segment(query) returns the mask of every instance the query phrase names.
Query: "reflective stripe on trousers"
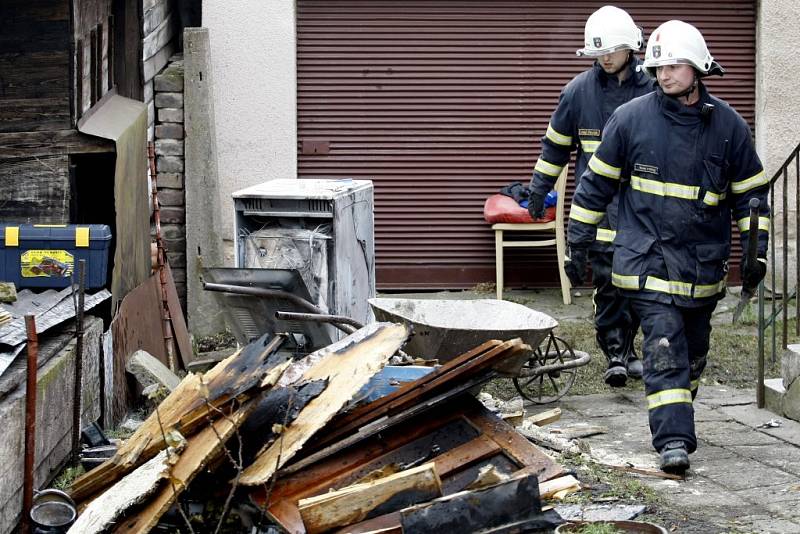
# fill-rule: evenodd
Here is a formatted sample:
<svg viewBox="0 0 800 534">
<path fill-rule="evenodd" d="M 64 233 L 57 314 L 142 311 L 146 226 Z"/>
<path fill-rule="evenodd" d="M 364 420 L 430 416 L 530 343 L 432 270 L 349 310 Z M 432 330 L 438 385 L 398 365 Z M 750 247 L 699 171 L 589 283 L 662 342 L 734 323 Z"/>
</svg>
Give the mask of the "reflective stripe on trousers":
<svg viewBox="0 0 800 534">
<path fill-rule="evenodd" d="M 639 317 L 644 335 L 643 347 L 644 379 L 649 412 L 649 419 L 653 446 L 658 452 L 670 441 L 684 441 L 690 453 L 695 450 L 697 442 L 694 429 L 694 415 L 692 403 L 692 381 L 698 381 L 705 366 L 711 328 L 710 321 L 716 302 L 697 308 L 686 308 L 654 301 L 634 298 L 631 302 L 634 310 Z"/>
</svg>

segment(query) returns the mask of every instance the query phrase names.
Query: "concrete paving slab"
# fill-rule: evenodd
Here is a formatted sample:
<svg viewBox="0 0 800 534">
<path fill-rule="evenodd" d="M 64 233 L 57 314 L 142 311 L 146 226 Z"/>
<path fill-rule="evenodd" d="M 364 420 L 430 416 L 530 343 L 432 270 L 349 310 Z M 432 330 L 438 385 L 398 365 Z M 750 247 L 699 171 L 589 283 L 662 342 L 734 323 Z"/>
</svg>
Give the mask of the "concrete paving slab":
<svg viewBox="0 0 800 534">
<path fill-rule="evenodd" d="M 725 450 L 731 453 L 750 458 L 770 466 L 775 467 L 789 473 L 800 477 L 800 450 L 795 446 L 788 444 L 779 444 L 777 445 L 755 446 L 733 446 Z M 798 484 L 800 484 L 800 478 L 798 478 Z"/>
<path fill-rule="evenodd" d="M 754 429 L 747 425 L 736 421 L 721 421 L 719 422 L 702 422 L 696 423 L 696 433 L 699 439 L 718 446 L 749 445 L 761 445 L 778 444 L 781 440 Z"/>
<path fill-rule="evenodd" d="M 621 415 L 626 415 L 641 409 L 638 406 L 630 402 L 623 396 L 615 394 L 596 394 L 579 397 L 570 397 L 562 401 L 562 406 L 574 411 L 587 418 L 596 418 L 600 417 L 605 418 Z"/>
<path fill-rule="evenodd" d="M 731 391 L 727 389 L 721 390 L 714 387 L 705 387 L 700 389 L 699 393 L 695 400 L 695 404 L 700 403 L 712 407 L 746 405 L 754 404 L 756 401 L 755 392 L 747 390 L 741 391 L 735 390 Z"/>
<path fill-rule="evenodd" d="M 772 512 L 785 510 L 788 503 L 796 510 L 800 504 L 800 490 L 796 484 L 778 484 L 778 485 L 734 491 L 733 494 L 744 499 L 749 502 L 762 506 Z"/>
<path fill-rule="evenodd" d="M 743 497 L 727 491 L 719 485 L 708 480 L 697 477 L 691 477 L 685 482 L 677 483 L 670 488 L 669 500 L 674 505 L 694 511 L 700 510 L 706 513 L 712 510 L 717 510 L 721 516 L 735 517 L 735 511 L 752 504 Z M 647 484 L 655 489 L 659 488 L 652 484 Z"/>
<path fill-rule="evenodd" d="M 696 476 L 704 477 L 719 484 L 731 492 L 741 490 L 771 486 L 778 484 L 789 484 L 796 483 L 798 477 L 773 467 L 767 466 L 757 461 L 743 457 L 737 456 L 733 458 L 715 459 L 699 462 L 693 462 L 691 469 Z"/>
<path fill-rule="evenodd" d="M 731 523 L 731 530 L 734 532 L 739 532 L 763 534 L 783 534 L 796 533 L 800 532 L 800 522 L 780 518 L 776 518 L 772 515 L 756 515 L 741 516 Z"/>
<path fill-rule="evenodd" d="M 697 450 L 690 456 L 690 461 L 694 464 L 700 464 L 709 460 L 716 459 L 722 459 L 733 458 L 737 456 L 736 452 L 728 448 L 716 446 L 706 443 L 700 439 Z"/>
</svg>

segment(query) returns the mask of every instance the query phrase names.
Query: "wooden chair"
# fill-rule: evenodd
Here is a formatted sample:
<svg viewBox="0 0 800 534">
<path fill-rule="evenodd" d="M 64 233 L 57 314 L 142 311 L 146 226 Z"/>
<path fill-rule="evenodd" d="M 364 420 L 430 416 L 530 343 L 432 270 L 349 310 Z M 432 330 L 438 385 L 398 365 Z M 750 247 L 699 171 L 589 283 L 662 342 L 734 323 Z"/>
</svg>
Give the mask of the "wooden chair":
<svg viewBox="0 0 800 534">
<path fill-rule="evenodd" d="M 504 269 L 504 248 L 517 247 L 541 247 L 555 245 L 563 300 L 564 304 L 571 304 L 570 283 L 564 269 L 564 263 L 566 252 L 566 246 L 564 216 L 564 204 L 567 176 L 567 166 L 565 166 L 555 185 L 555 189 L 557 193 L 556 216 L 554 221 L 539 223 L 524 223 L 520 224 L 498 223 L 491 226 L 495 232 L 496 246 L 496 277 L 497 299 L 501 301 L 503 297 Z M 534 241 L 504 241 L 504 232 L 546 232 L 554 234 L 554 238 Z"/>
</svg>

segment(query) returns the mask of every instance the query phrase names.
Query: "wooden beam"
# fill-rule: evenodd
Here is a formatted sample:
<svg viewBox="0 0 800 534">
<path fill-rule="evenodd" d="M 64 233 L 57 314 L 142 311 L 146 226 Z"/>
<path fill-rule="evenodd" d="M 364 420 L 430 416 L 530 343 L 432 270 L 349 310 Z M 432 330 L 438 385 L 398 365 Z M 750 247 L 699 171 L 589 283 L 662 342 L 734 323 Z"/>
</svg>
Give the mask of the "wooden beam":
<svg viewBox="0 0 800 534">
<path fill-rule="evenodd" d="M 115 153 L 115 145 L 113 141 L 83 134 L 73 129 L 60 130 L 10 133 L 0 133 L 0 160 L 13 158 L 38 157 L 87 153 Z"/>
<path fill-rule="evenodd" d="M 121 516 L 129 509 L 143 502 L 158 489 L 158 484 L 163 480 L 170 478 L 171 459 L 169 455 L 174 454 L 164 450 L 114 485 L 107 491 L 88 505 L 82 512 L 74 525 L 74 531 L 89 534 L 98 534 L 105 531 L 112 526 L 117 518 Z"/>
<path fill-rule="evenodd" d="M 90 107 L 94 106 L 100 97 L 97 92 L 98 63 L 97 56 L 97 52 L 98 48 L 97 43 L 97 33 L 96 29 L 92 29 L 90 33 L 90 73 L 89 77 L 90 95 Z"/>
<path fill-rule="evenodd" d="M 285 338 L 281 335 L 270 339 L 265 335 L 220 363 L 204 375 L 188 375 L 145 421 L 129 439 L 124 442 L 113 458 L 77 479 L 71 487 L 72 498 L 79 501 L 90 497 L 156 454 L 164 445 L 162 430 L 178 428 L 187 439 L 210 418 L 219 418 L 224 408 L 229 408 L 236 401 L 243 401 L 253 396 L 262 389 L 275 384 L 291 361 L 276 352 L 282 345 Z"/>
<path fill-rule="evenodd" d="M 318 534 L 340 526 L 344 526 L 377 516 L 396 511 L 411 505 L 437 498 L 442 494 L 441 482 L 432 462 L 369 482 L 348 486 L 339 490 L 298 501 L 298 507 L 308 534 Z"/>
<path fill-rule="evenodd" d="M 470 398 L 471 408 L 465 415 L 468 421 L 480 431 L 500 445 L 519 466 L 528 468 L 539 476 L 539 480 L 543 481 L 560 476 L 564 473 L 563 468 L 519 433 L 512 427 L 493 414 L 475 399 Z"/>
<path fill-rule="evenodd" d="M 133 533 L 142 534 L 150 531 L 158 522 L 161 517 L 187 488 L 198 472 L 220 455 L 225 444 L 247 418 L 255 405 L 255 401 L 250 401 L 230 417 L 216 421 L 194 436 L 188 440 L 188 445 L 170 471 L 171 483 L 160 489 L 157 495 L 147 503 L 147 505 L 132 517 L 118 522 L 113 533 Z"/>
<path fill-rule="evenodd" d="M 314 433 L 325 425 L 389 360 L 407 339 L 410 332 L 408 326 L 389 323 L 372 323 L 345 338 L 318 352 L 323 357 L 303 375 L 302 381 L 328 380 L 328 387 L 302 410 L 297 418 L 271 446 L 266 450 L 243 472 L 240 483 L 244 485 L 259 485 L 264 483 L 298 451 Z"/>
<path fill-rule="evenodd" d="M 74 114 L 75 124 L 82 117 L 84 109 L 83 73 L 84 69 L 84 48 L 82 39 L 78 39 L 75 46 L 76 68 L 74 81 L 76 98 Z"/>
<path fill-rule="evenodd" d="M 176 19 L 170 12 L 153 31 L 148 35 L 146 35 L 143 41 L 143 59 L 146 61 L 155 55 L 168 44 L 173 40 Z"/>
<path fill-rule="evenodd" d="M 560 407 L 555 407 L 555 408 L 548 410 L 529 416 L 525 420 L 537 426 L 544 426 L 548 424 L 556 421 L 560 419 L 562 413 Z"/>
</svg>

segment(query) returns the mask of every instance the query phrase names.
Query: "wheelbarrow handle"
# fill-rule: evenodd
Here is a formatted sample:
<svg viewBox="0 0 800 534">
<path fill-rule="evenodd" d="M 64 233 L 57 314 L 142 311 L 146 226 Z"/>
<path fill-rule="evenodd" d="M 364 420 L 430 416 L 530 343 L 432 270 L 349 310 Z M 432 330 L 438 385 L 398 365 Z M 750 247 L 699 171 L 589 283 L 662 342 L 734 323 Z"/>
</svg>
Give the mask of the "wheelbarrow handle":
<svg viewBox="0 0 800 534">
<path fill-rule="evenodd" d="M 291 293 L 282 290 L 248 286 L 243 286 L 231 284 L 223 284 L 204 282 L 203 286 L 204 290 L 262 297 L 273 298 L 283 298 L 312 313 L 319 314 L 324 313 L 321 309 L 309 301 Z"/>
<path fill-rule="evenodd" d="M 274 316 L 278 319 L 290 321 L 307 321 L 332 324 L 337 328 L 348 334 L 352 334 L 355 330 L 364 327 L 361 323 L 355 320 L 345 316 L 311 313 L 304 313 L 280 311 L 276 311 Z"/>
</svg>

